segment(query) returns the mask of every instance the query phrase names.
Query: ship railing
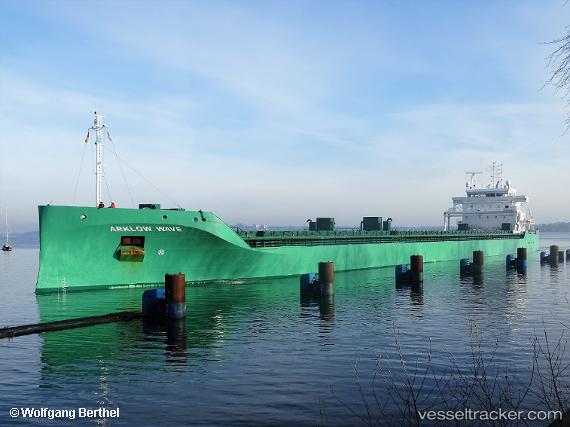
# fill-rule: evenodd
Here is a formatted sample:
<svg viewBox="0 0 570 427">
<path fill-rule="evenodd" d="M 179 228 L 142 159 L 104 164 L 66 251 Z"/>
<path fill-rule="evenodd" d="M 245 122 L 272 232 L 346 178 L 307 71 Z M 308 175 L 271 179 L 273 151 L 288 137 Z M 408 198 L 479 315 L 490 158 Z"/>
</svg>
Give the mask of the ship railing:
<svg viewBox="0 0 570 427">
<path fill-rule="evenodd" d="M 236 227 L 235 229 L 236 233 L 245 238 L 255 237 L 256 238 L 262 238 L 296 236 L 314 236 L 318 237 L 337 236 L 362 236 L 366 237 L 383 236 L 425 235 L 464 235 L 498 234 L 502 235 L 507 234 L 512 234 L 512 231 L 496 229 L 497 230 L 481 230 L 477 229 L 461 230 L 417 230 L 413 229 L 403 230 L 399 229 L 387 231 L 366 231 L 358 229 L 346 229 L 330 231 L 289 230 L 279 230 L 249 231 L 240 229 Z"/>
<path fill-rule="evenodd" d="M 445 232 L 438 231 L 434 232 L 422 232 L 395 231 L 380 235 L 355 235 L 350 235 L 346 234 L 340 235 L 322 235 L 317 234 L 307 235 L 288 235 L 256 237 L 243 238 L 250 246 L 255 248 L 289 246 L 310 246 L 352 244 L 389 243 L 405 243 L 428 242 L 451 241 L 480 240 L 513 239 L 519 239 L 524 237 L 524 234 L 517 234 L 499 231 L 492 233 L 480 231 L 481 232 L 459 232 L 457 231 Z"/>
</svg>

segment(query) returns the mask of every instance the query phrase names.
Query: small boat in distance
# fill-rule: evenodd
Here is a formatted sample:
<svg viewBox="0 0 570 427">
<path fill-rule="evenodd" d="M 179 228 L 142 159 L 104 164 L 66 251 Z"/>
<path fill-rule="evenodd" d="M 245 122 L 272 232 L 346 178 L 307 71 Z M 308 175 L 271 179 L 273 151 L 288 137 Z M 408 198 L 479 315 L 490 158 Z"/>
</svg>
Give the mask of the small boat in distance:
<svg viewBox="0 0 570 427">
<path fill-rule="evenodd" d="M 12 247 L 9 243 L 9 238 L 8 223 L 7 208 L 6 211 L 6 217 L 5 228 L 6 238 L 6 242 L 2 247 L 2 251 L 7 252 L 12 251 L 13 248 Z"/>
</svg>

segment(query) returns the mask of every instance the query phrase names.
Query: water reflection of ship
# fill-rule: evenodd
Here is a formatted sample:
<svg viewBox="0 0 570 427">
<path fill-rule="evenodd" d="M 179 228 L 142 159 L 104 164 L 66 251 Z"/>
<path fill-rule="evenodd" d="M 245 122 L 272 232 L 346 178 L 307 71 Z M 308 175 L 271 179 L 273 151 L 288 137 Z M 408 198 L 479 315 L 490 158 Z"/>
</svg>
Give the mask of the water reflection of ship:
<svg viewBox="0 0 570 427">
<path fill-rule="evenodd" d="M 153 325 L 140 321 L 112 324 L 52 333 L 42 334 L 43 371 L 47 373 L 61 366 L 62 375 L 84 375 L 81 363 L 101 360 L 134 361 L 125 368 L 134 370 L 138 363 L 152 363 L 168 370 L 174 365 L 195 364 L 207 358 L 219 360 L 224 356 L 225 344 L 230 334 L 250 333 L 255 326 L 251 321 L 255 315 L 262 319 L 278 314 L 284 318 L 294 313 L 310 323 L 317 319 L 322 337 L 335 329 L 335 298 L 299 299 L 298 279 L 282 279 L 278 286 L 264 283 L 237 285 L 208 285 L 188 288 L 188 316 L 185 323 L 177 325 Z M 41 321 L 59 320 L 119 311 L 140 309 L 142 288 L 39 295 L 37 299 Z M 337 305 L 340 296 L 342 307 L 361 306 L 361 301 L 375 301 L 369 306 L 380 313 L 392 310 L 393 269 L 379 269 L 339 274 L 336 279 Z M 499 274 L 505 276 L 503 260 L 487 264 L 484 275 L 493 286 L 486 290 L 483 282 L 469 278 L 460 280 L 458 302 L 471 306 L 475 304 L 493 304 L 506 290 L 492 279 Z M 410 306 L 421 312 L 425 298 L 423 286 L 397 286 L 395 292 L 398 299 L 405 298 Z M 457 288 L 457 263 L 430 265 L 430 276 L 449 278 L 449 292 Z M 518 289 L 518 298 L 506 301 L 516 313 L 519 309 L 525 294 Z M 431 286 L 427 275 L 425 286 Z M 486 300 L 487 293 L 494 297 Z M 499 318 L 502 313 L 494 312 Z"/>
<path fill-rule="evenodd" d="M 316 308 L 318 308 L 320 320 L 329 322 L 334 320 L 334 295 L 310 296 L 300 295 L 300 317 L 312 317 Z"/>
<path fill-rule="evenodd" d="M 88 363 L 98 359 L 139 362 L 142 349 L 145 355 L 145 363 L 152 363 L 152 358 L 156 358 L 158 364 L 162 365 L 163 358 L 168 364 L 185 364 L 189 348 L 209 349 L 216 352 L 219 347 L 220 334 L 216 333 L 219 328 L 216 318 L 221 310 L 231 310 L 229 299 L 225 304 L 223 298 L 218 298 L 211 304 L 193 303 L 189 305 L 188 317 L 179 321 L 162 321 L 138 320 L 49 333 L 43 335 L 42 352 L 43 367 L 46 373 L 57 367 L 78 366 L 83 362 Z M 69 294 L 57 303 L 53 302 L 56 296 L 41 296 L 37 297 L 41 320 L 45 321 L 99 314 L 106 312 L 139 309 L 141 289 L 135 292 L 109 291 Z M 73 370 L 62 369 L 64 375 L 73 375 Z"/>
<path fill-rule="evenodd" d="M 331 349 L 335 342 L 335 337 L 333 333 L 335 325 L 334 312 L 334 294 L 328 295 L 320 295 L 314 296 L 300 295 L 300 310 L 299 317 L 306 319 L 310 322 L 318 317 L 318 341 L 321 349 L 327 351 Z"/>
<path fill-rule="evenodd" d="M 396 283 L 396 289 L 397 293 L 401 295 L 407 294 L 409 291 L 409 296 L 411 304 L 420 306 L 424 304 L 424 292 L 423 283 Z"/>
<path fill-rule="evenodd" d="M 165 354 L 167 363 L 185 365 L 187 361 L 187 319 L 163 319 L 145 318 L 142 320 L 143 330 L 143 341 L 149 342 L 156 341 L 157 336 L 164 344 Z"/>
<path fill-rule="evenodd" d="M 484 272 L 482 273 L 474 273 L 466 278 L 461 276 L 460 281 L 461 283 L 465 283 L 469 285 L 480 294 L 481 294 L 484 289 L 485 283 L 485 274 Z"/>
<path fill-rule="evenodd" d="M 47 371 L 54 367 L 78 364 L 98 359 L 110 359 L 139 361 L 141 351 L 145 349 L 145 358 L 156 358 L 158 362 L 165 358 L 170 365 L 186 363 L 195 353 L 191 350 L 198 349 L 202 359 L 206 349 L 210 358 L 221 359 L 226 332 L 234 321 L 260 308 L 260 303 L 265 311 L 280 305 L 288 291 L 286 286 L 274 287 L 262 282 L 258 284 L 232 285 L 212 285 L 188 288 L 188 317 L 182 322 L 159 323 L 137 320 L 125 323 L 117 323 L 44 334 L 42 348 L 43 365 Z M 42 295 L 36 297 L 42 322 L 103 314 L 117 311 L 140 310 L 143 288 L 124 289 Z"/>
<path fill-rule="evenodd" d="M 514 269 L 505 269 L 505 262 L 502 258 L 487 262 L 481 275 L 461 277 L 459 282 L 460 298 L 459 302 L 463 305 L 468 313 L 471 321 L 480 326 L 499 324 L 503 325 L 505 336 L 511 336 L 518 326 L 527 317 L 527 286 L 529 275 L 533 274 L 531 266 L 528 271 L 518 271 Z"/>
</svg>

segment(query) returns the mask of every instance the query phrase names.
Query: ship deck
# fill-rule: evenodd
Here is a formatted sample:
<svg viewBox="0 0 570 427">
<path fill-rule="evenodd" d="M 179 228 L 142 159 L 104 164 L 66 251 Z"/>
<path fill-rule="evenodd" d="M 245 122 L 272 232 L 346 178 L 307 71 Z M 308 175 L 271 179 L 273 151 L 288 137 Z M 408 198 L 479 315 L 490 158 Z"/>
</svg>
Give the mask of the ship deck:
<svg viewBox="0 0 570 427">
<path fill-rule="evenodd" d="M 307 246 L 380 243 L 407 243 L 449 241 L 523 239 L 525 234 L 516 234 L 506 231 L 479 231 L 475 230 L 463 231 L 401 231 L 397 230 L 385 231 L 340 230 L 336 231 L 309 231 L 305 230 L 285 231 L 245 231 L 237 229 L 237 233 L 250 247 L 255 248 L 290 246 Z"/>
</svg>

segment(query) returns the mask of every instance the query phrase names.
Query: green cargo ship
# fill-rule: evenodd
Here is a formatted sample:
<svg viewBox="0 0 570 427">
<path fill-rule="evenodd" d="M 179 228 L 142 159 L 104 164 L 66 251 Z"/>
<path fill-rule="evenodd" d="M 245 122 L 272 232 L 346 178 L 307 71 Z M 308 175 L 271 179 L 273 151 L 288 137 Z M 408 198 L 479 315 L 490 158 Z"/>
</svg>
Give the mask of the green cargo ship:
<svg viewBox="0 0 570 427">
<path fill-rule="evenodd" d="M 337 271 L 385 267 L 408 262 L 411 254 L 422 254 L 426 263 L 471 257 L 473 250 L 483 250 L 486 256 L 502 256 L 515 252 L 518 247 L 525 247 L 531 252 L 539 249 L 538 233 L 532 229 L 532 219 L 526 212 L 527 196 L 517 196 L 509 182 L 503 186 L 500 179 L 496 185 L 480 188 L 475 185 L 473 174 L 467 189 L 467 197 L 454 198 L 454 207 L 444 213 L 445 231 L 399 231 L 391 229 L 391 220 L 384 221 L 379 217 L 365 217 L 357 230 L 335 230 L 333 218 L 321 218 L 309 224 L 308 230 L 275 231 L 243 231 L 231 228 L 212 212 L 163 209 L 158 205 L 140 205 L 139 209 L 103 208 L 101 193 L 101 131 L 105 128 L 97 114 L 92 129 L 96 134 L 97 166 L 96 207 L 60 206 L 39 206 L 40 243 L 40 262 L 37 285 L 37 293 L 158 284 L 163 283 L 165 272 L 184 272 L 188 282 L 219 281 L 232 281 L 296 275 L 315 271 L 319 261 L 333 261 Z M 449 231 L 451 218 L 459 218 L 457 231 Z"/>
</svg>

